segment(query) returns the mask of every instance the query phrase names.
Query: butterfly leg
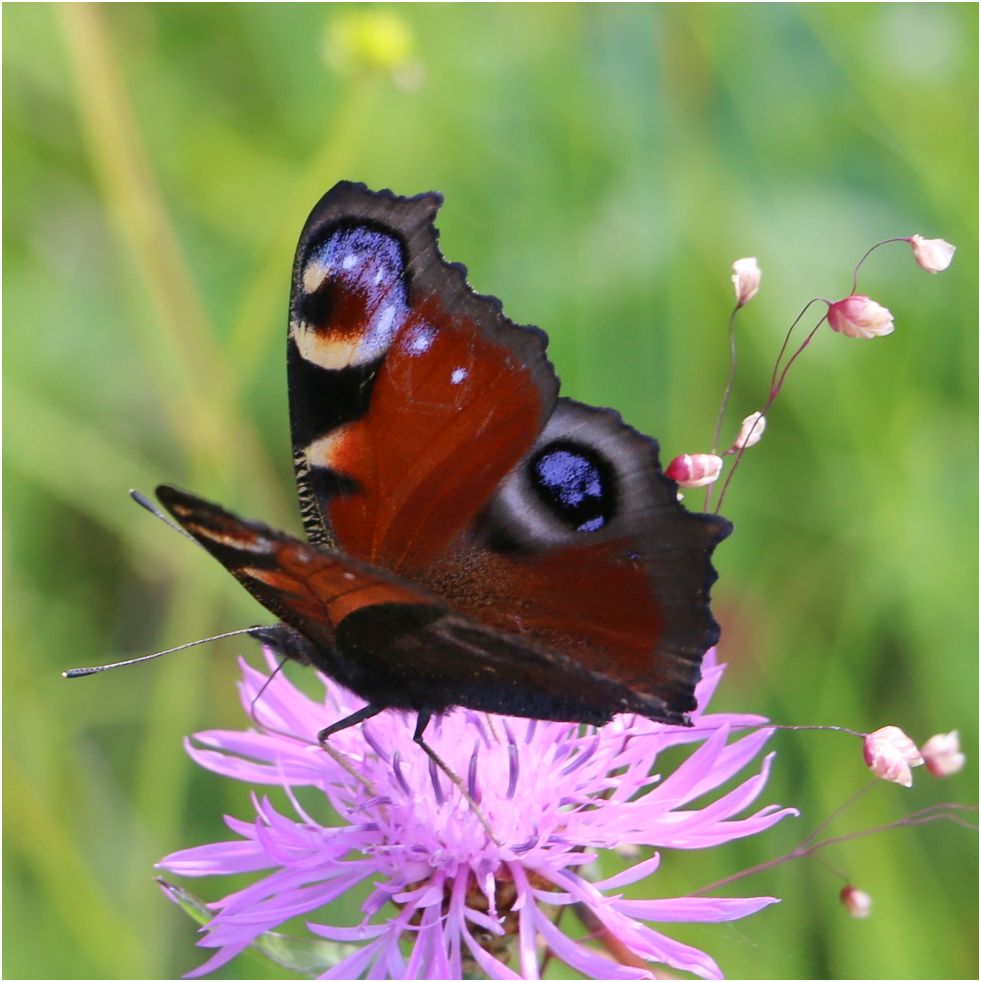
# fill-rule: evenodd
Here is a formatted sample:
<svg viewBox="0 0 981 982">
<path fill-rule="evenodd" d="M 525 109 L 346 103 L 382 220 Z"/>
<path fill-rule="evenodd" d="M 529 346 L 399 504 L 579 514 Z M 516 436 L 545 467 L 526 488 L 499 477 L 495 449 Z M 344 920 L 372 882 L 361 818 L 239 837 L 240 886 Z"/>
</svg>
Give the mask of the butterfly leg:
<svg viewBox="0 0 981 982">
<path fill-rule="evenodd" d="M 330 736 L 345 729 L 352 727 L 384 711 L 386 707 L 373 704 L 369 704 L 359 710 L 321 730 L 317 737 L 318 742 L 326 748 L 326 743 Z"/>
<path fill-rule="evenodd" d="M 494 832 L 488 820 L 462 780 L 440 757 L 431 746 L 424 741 L 423 734 L 431 719 L 432 714 L 427 712 L 419 712 L 413 739 L 429 757 L 436 767 L 443 772 L 457 789 L 487 833 L 492 842 L 499 847 L 503 845 Z"/>
<path fill-rule="evenodd" d="M 317 736 L 318 742 L 331 759 L 366 788 L 373 797 L 377 795 L 375 788 L 365 776 L 357 771 L 348 758 L 330 746 L 328 741 L 331 736 L 343 730 L 354 726 L 382 712 L 387 707 L 368 704 L 368 705 L 321 730 Z"/>
</svg>

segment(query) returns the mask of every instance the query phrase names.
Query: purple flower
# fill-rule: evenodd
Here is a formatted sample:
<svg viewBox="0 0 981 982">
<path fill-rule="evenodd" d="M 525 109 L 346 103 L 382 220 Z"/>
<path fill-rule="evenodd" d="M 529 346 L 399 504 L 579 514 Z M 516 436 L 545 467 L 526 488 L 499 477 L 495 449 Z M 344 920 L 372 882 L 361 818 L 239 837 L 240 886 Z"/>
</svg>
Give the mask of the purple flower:
<svg viewBox="0 0 981 982">
<path fill-rule="evenodd" d="M 307 923 L 313 935 L 347 944 L 344 957 L 321 978 L 456 979 L 475 969 L 495 979 L 539 978 L 542 945 L 564 963 L 591 978 L 647 978 L 651 975 L 563 932 L 576 921 L 567 914 L 556 927 L 556 913 L 570 905 L 594 936 L 632 954 L 635 964 L 658 963 L 711 979 L 722 974 L 708 954 L 666 937 L 643 922 L 716 922 L 745 917 L 776 901 L 773 897 L 723 898 L 697 896 L 643 900 L 623 898 L 621 888 L 655 874 L 660 858 L 657 852 L 604 880 L 590 874 L 599 851 L 617 848 L 702 849 L 763 831 L 794 811 L 771 805 L 737 819 L 762 791 L 773 754 L 767 755 L 758 771 L 712 801 L 701 801 L 756 758 L 772 731 L 755 729 L 730 742 L 730 728 L 765 723 L 762 717 L 702 712 L 722 674 L 712 651 L 706 658 L 693 729 L 675 727 L 625 715 L 600 728 L 489 715 L 458 709 L 431 724 L 426 740 L 468 786 L 501 844 L 494 843 L 469 804 L 412 740 L 414 715 L 390 711 L 330 738 L 363 782 L 336 763 L 316 742 L 314 735 L 327 723 L 361 707 L 359 699 L 324 678 L 325 699 L 313 701 L 280 673 L 269 679 L 243 663 L 241 695 L 247 709 L 254 701 L 264 732 L 207 731 L 187 748 L 194 761 L 211 770 L 240 780 L 283 787 L 289 802 L 289 815 L 257 796 L 252 821 L 225 818 L 236 838 L 170 854 L 159 865 L 173 874 L 200 876 L 261 873 L 261 879 L 215 903 L 200 946 L 218 950 L 193 976 L 211 972 L 289 918 L 310 914 L 364 882 L 371 888 L 359 925 Z M 301 785 L 323 791 L 343 824 L 324 827 L 309 816 L 293 793 Z M 659 752 L 685 743 L 694 748 L 673 773 L 656 773 Z"/>
</svg>

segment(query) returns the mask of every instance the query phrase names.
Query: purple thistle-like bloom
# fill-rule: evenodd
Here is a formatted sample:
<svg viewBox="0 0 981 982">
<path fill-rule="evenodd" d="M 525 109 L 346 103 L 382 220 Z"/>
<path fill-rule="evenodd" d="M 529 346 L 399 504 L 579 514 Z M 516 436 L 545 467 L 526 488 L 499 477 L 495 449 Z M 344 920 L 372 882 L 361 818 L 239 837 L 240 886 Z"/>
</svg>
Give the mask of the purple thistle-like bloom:
<svg viewBox="0 0 981 982">
<path fill-rule="evenodd" d="M 476 966 L 491 979 L 539 978 L 542 946 L 575 970 L 597 979 L 650 978 L 649 971 L 616 961 L 556 927 L 556 913 L 572 905 L 594 934 L 645 962 L 667 965 L 706 978 L 722 978 L 718 965 L 704 952 L 670 939 L 642 922 L 712 922 L 739 919 L 777 901 L 772 897 L 626 899 L 620 889 L 657 871 L 657 853 L 602 881 L 586 876 L 598 851 L 628 846 L 674 849 L 708 848 L 765 830 L 795 810 L 770 806 L 738 819 L 764 788 L 772 753 L 752 775 L 714 800 L 693 808 L 690 803 L 725 784 L 756 757 L 773 731 L 760 728 L 729 742 L 731 728 L 764 723 L 762 717 L 703 712 L 722 673 L 712 651 L 705 660 L 693 728 L 674 727 L 627 714 L 600 728 L 495 716 L 458 709 L 431 723 L 426 740 L 465 783 L 501 844 L 494 843 L 467 801 L 412 740 L 415 716 L 391 710 L 330 738 L 331 747 L 344 754 L 364 782 L 357 780 L 318 746 L 315 735 L 325 724 L 359 709 L 364 702 L 325 678 L 322 702 L 306 697 L 281 672 L 271 679 L 243 663 L 242 700 L 247 709 L 255 702 L 264 732 L 214 731 L 199 733 L 187 750 L 198 764 L 228 777 L 285 788 L 292 814 L 283 814 L 265 797 L 256 799 L 254 820 L 225 819 L 237 838 L 170 854 L 159 865 L 174 874 L 197 876 L 262 873 L 255 883 L 209 906 L 216 911 L 199 945 L 218 950 L 193 976 L 215 970 L 283 921 L 315 911 L 363 882 L 370 886 L 360 925 L 308 924 L 311 933 L 328 940 L 361 943 L 321 978 L 458 979 Z M 326 827 L 311 819 L 292 791 L 303 785 L 321 790 L 344 824 Z M 667 776 L 654 771 L 659 752 L 683 744 L 698 746 Z"/>
</svg>

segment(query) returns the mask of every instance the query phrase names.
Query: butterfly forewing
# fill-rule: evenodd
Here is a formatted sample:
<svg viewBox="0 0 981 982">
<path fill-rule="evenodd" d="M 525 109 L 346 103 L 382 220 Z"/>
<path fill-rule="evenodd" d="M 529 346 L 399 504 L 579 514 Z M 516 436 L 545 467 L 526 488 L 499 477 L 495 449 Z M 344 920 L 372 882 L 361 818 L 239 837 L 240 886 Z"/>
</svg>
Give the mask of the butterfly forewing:
<svg viewBox="0 0 981 982">
<path fill-rule="evenodd" d="M 524 457 L 551 414 L 559 384 L 544 354 L 546 339 L 540 331 L 511 324 L 496 301 L 475 295 L 466 284 L 464 268 L 446 263 L 438 251 L 432 219 L 442 199 L 436 194 L 407 199 L 342 182 L 317 204 L 301 235 L 294 266 L 288 360 L 292 436 L 299 490 L 306 528 L 312 541 L 336 541 L 347 553 L 400 572 L 415 573 L 445 551 L 453 537 L 472 524 L 503 478 Z"/>
</svg>

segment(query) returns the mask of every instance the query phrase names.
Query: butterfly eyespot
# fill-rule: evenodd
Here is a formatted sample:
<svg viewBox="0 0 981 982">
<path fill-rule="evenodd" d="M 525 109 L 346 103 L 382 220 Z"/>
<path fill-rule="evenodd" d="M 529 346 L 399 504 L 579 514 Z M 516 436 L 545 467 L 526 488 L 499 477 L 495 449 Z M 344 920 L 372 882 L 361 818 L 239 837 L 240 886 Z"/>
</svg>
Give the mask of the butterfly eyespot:
<svg viewBox="0 0 981 982">
<path fill-rule="evenodd" d="M 303 359 L 328 370 L 335 370 L 366 364 L 379 359 L 385 354 L 409 312 L 402 245 L 396 237 L 363 226 L 335 229 L 309 251 L 300 275 L 301 293 L 294 297 L 292 335 Z"/>
<path fill-rule="evenodd" d="M 616 478 L 608 462 L 592 448 L 570 441 L 557 441 L 545 446 L 532 456 L 528 465 L 531 485 L 541 501 L 553 515 L 569 528 L 578 532 L 588 533 L 601 530 L 616 513 L 617 501 Z"/>
</svg>

